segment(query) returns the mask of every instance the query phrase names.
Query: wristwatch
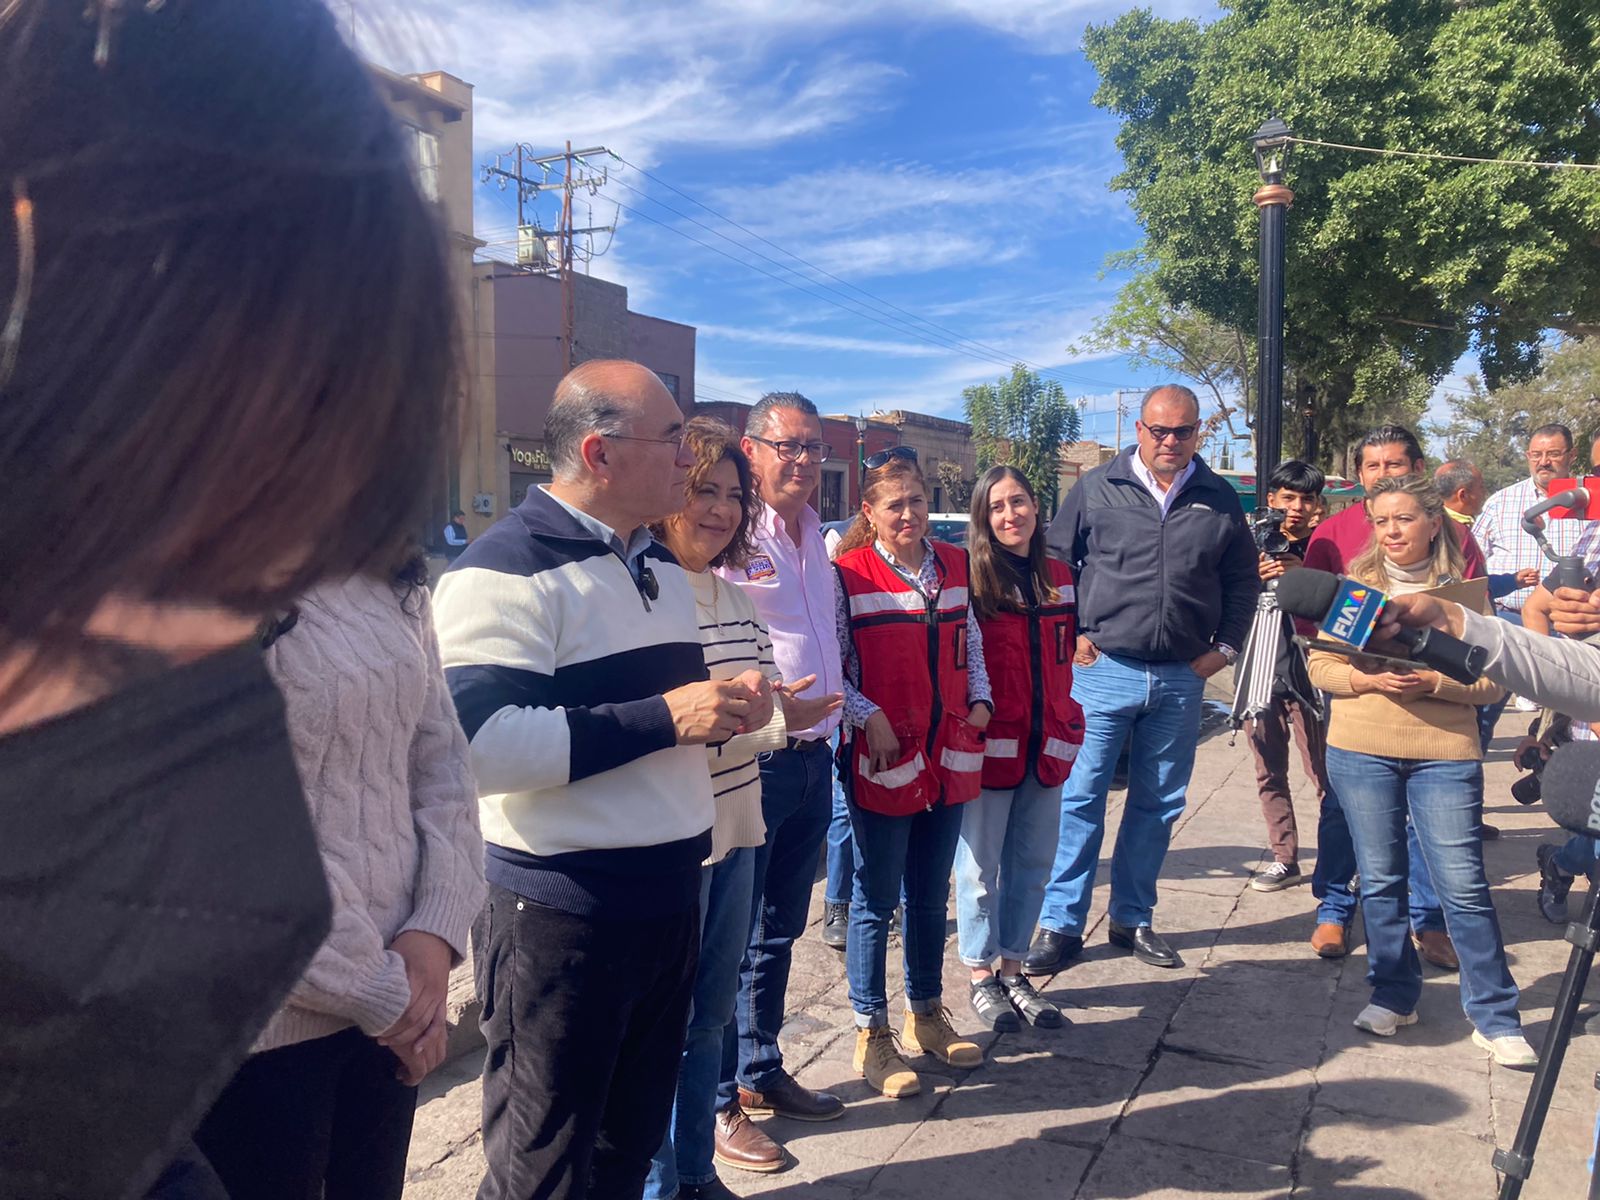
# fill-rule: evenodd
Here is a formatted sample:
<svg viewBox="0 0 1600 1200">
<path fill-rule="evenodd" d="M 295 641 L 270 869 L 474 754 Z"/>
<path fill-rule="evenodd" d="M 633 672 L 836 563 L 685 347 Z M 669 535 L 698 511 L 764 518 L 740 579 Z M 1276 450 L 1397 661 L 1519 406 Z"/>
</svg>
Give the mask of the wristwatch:
<svg viewBox="0 0 1600 1200">
<path fill-rule="evenodd" d="M 1239 652 L 1231 646 L 1221 643 L 1213 643 L 1212 650 L 1219 654 L 1224 658 L 1226 663 L 1231 666 L 1236 662 Z"/>
</svg>

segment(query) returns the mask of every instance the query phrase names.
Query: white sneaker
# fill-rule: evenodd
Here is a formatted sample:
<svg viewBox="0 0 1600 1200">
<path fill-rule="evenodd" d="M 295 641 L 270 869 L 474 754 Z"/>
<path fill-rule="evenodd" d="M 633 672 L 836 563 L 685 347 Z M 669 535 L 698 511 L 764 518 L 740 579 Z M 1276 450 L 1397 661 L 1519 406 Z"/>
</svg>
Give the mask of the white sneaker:
<svg viewBox="0 0 1600 1200">
<path fill-rule="evenodd" d="M 1400 1026 L 1408 1026 L 1416 1023 L 1418 1018 L 1416 1013 L 1402 1014 L 1394 1012 L 1374 1004 L 1369 1004 L 1355 1017 L 1353 1024 L 1357 1028 L 1381 1037 L 1393 1037 Z"/>
<path fill-rule="evenodd" d="M 1475 1029 L 1472 1038 L 1473 1043 L 1490 1054 L 1495 1062 L 1503 1066 L 1519 1068 L 1536 1067 L 1539 1061 L 1538 1054 L 1520 1032 L 1504 1034 L 1491 1039 Z"/>
</svg>

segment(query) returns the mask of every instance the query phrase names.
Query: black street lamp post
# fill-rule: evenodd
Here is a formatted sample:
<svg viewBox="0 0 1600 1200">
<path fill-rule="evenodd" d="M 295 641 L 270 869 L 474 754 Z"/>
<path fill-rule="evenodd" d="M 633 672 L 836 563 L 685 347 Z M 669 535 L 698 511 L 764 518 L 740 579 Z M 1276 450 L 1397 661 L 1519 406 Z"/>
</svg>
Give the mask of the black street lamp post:
<svg viewBox="0 0 1600 1200">
<path fill-rule="evenodd" d="M 859 414 L 854 418 L 854 423 L 857 433 L 857 500 L 859 504 L 861 492 L 864 488 L 865 466 L 865 434 L 868 427 L 868 419 L 865 415 Z"/>
<path fill-rule="evenodd" d="M 1263 512 L 1267 506 L 1268 478 L 1280 459 L 1282 447 L 1282 415 L 1285 242 L 1286 213 L 1295 196 L 1283 181 L 1292 132 L 1281 119 L 1273 115 L 1250 137 L 1262 183 L 1253 198 L 1260 211 L 1256 447 L 1257 509 Z"/>
</svg>

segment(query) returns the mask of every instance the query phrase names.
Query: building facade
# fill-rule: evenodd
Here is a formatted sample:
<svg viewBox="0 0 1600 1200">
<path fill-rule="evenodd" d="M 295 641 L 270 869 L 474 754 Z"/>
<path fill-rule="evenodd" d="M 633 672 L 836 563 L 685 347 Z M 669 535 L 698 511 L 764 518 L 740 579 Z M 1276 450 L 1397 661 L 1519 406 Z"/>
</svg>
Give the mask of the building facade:
<svg viewBox="0 0 1600 1200">
<path fill-rule="evenodd" d="M 498 469 L 494 490 L 500 515 L 519 504 L 529 487 L 550 481 L 550 466 L 543 439 L 544 423 L 556 386 L 568 370 L 562 334 L 562 286 L 558 277 L 491 261 L 476 266 L 476 320 L 480 359 L 494 388 Z M 694 404 L 695 328 L 629 310 L 627 288 L 592 276 L 574 275 L 574 363 L 604 358 L 631 359 L 656 371 L 685 412 Z"/>
<path fill-rule="evenodd" d="M 930 512 L 946 512 L 955 506 L 965 511 L 966 505 L 950 495 L 945 473 L 953 473 L 957 479 L 971 484 L 976 478 L 976 452 L 972 443 L 970 424 L 958 420 L 902 410 L 874 413 L 872 420 L 895 426 L 898 430 L 900 443 L 916 450 L 929 492 Z M 949 464 L 942 474 L 940 464 Z"/>
</svg>

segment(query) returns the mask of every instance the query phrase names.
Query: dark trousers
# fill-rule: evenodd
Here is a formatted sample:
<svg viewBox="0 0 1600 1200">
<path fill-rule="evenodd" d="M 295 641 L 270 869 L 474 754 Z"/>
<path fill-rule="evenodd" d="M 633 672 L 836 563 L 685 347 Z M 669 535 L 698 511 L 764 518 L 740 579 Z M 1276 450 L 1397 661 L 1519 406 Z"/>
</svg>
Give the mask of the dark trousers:
<svg viewBox="0 0 1600 1200">
<path fill-rule="evenodd" d="M 483 1089 L 483 1141 L 488 1170 L 478 1200 L 636 1200 L 669 1125 L 698 956 L 699 907 L 665 916 L 640 911 L 624 920 L 581 917 L 537 904 L 491 884 L 486 912 L 474 934 L 482 1028 L 487 1042 Z"/>
<path fill-rule="evenodd" d="M 778 1034 L 783 1022 L 793 943 L 804 931 L 821 847 L 832 813 L 832 758 L 826 742 L 801 749 L 784 749 L 761 755 L 762 806 L 766 829 L 765 845 L 755 849 L 752 911 L 748 944 L 741 966 L 735 1019 L 725 1031 L 723 1064 L 717 1104 L 719 1109 L 736 1102 L 738 1085 L 760 1092 L 784 1074 Z"/>
<path fill-rule="evenodd" d="M 1277 695 L 1266 713 L 1247 723 L 1247 732 L 1255 758 L 1260 803 L 1274 857 L 1277 861 L 1292 864 L 1298 861 L 1298 830 L 1288 780 L 1290 729 L 1300 749 L 1303 768 L 1314 786 L 1319 814 L 1327 790 L 1325 760 L 1326 728 L 1300 701 Z"/>
<path fill-rule="evenodd" d="M 398 1200 L 402 1193 L 417 1091 L 398 1082 L 395 1055 L 353 1027 L 332 1035 L 260 1053 L 246 1061 L 203 1121 L 194 1139 L 234 1200 Z"/>
</svg>

